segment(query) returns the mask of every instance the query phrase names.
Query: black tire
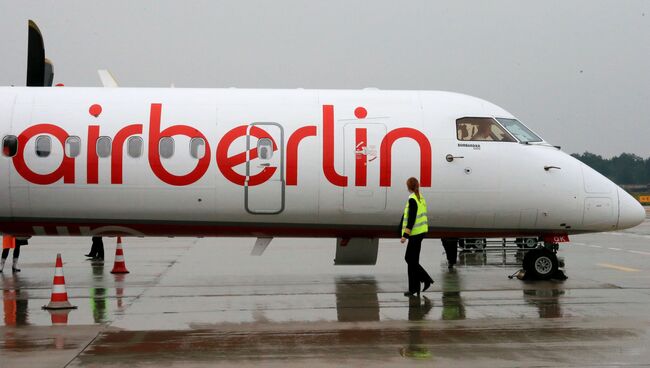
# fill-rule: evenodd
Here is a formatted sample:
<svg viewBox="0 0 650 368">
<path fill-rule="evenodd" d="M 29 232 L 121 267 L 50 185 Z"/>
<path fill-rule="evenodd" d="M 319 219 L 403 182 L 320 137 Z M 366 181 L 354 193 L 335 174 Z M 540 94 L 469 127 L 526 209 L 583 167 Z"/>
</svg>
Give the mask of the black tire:
<svg viewBox="0 0 650 368">
<path fill-rule="evenodd" d="M 486 239 L 484 238 L 470 238 L 468 239 L 459 239 L 459 247 L 466 250 L 468 249 L 472 249 L 481 250 L 485 249 L 486 243 Z"/>
<path fill-rule="evenodd" d="M 552 252 L 546 249 L 541 248 L 539 249 L 533 249 L 527 252 L 523 260 L 523 267 L 526 272 L 526 276 L 532 279 L 545 280 L 551 279 L 558 269 L 558 260 L 556 255 Z"/>
<path fill-rule="evenodd" d="M 473 241 L 473 245 L 475 249 L 480 250 L 484 250 L 486 247 L 487 242 L 485 238 L 481 239 L 474 239 Z"/>
</svg>

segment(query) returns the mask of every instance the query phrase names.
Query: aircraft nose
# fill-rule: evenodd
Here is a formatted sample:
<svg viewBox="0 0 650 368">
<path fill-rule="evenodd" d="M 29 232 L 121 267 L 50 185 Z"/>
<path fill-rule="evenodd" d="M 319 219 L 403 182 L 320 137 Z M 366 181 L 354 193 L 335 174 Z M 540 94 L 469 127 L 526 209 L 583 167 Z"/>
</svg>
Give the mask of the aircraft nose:
<svg viewBox="0 0 650 368">
<path fill-rule="evenodd" d="M 633 197 L 621 188 L 618 188 L 619 206 L 619 216 L 617 229 L 625 229 L 634 227 L 642 223 L 646 218 L 646 213 L 644 207 Z"/>
</svg>

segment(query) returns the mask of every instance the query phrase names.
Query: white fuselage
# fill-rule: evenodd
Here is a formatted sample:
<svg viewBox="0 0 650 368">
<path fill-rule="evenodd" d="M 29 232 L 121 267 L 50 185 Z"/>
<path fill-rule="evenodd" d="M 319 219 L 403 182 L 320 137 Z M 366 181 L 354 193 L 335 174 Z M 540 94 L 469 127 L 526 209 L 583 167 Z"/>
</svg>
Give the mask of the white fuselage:
<svg viewBox="0 0 650 368">
<path fill-rule="evenodd" d="M 270 236 L 394 237 L 408 194 L 404 181 L 412 175 L 421 181 L 421 192 L 427 200 L 430 236 L 518 236 L 606 231 L 634 226 L 644 219 L 643 209 L 632 197 L 596 172 L 548 143 L 527 144 L 495 141 L 458 141 L 455 120 L 465 117 L 514 118 L 508 112 L 486 101 L 452 92 L 399 91 L 78 88 L 30 88 L 0 87 L 0 138 L 18 136 L 17 154 L 0 156 L 0 232 L 24 235 L 161 235 L 212 236 L 227 235 Z"/>
</svg>

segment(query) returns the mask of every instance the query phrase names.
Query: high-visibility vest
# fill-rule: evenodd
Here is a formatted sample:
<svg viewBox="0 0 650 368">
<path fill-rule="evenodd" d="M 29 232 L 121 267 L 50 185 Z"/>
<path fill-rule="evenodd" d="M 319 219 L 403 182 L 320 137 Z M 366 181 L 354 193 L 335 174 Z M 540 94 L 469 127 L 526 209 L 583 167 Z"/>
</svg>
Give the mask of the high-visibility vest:
<svg viewBox="0 0 650 368">
<path fill-rule="evenodd" d="M 410 235 L 416 235 L 426 233 L 428 232 L 427 207 L 424 197 L 420 196 L 419 201 L 417 197 L 414 193 L 409 196 L 409 200 L 407 200 L 404 211 L 404 214 L 402 226 L 402 235 L 406 228 L 408 222 L 409 202 L 411 198 L 415 200 L 417 204 L 417 212 L 415 221 L 412 229 Z"/>
<path fill-rule="evenodd" d="M 8 235 L 4 234 L 6 235 L 3 235 L 3 240 L 2 249 L 14 249 L 15 247 L 15 237 Z"/>
</svg>

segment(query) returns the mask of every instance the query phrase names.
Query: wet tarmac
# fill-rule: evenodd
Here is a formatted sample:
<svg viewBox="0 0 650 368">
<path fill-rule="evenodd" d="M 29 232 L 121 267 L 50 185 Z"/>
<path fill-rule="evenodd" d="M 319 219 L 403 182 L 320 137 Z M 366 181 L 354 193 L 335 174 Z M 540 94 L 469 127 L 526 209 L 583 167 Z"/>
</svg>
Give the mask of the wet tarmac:
<svg viewBox="0 0 650 368">
<path fill-rule="evenodd" d="M 123 367 L 306 366 L 401 366 L 405 365 L 470 366 L 633 366 L 650 364 L 650 219 L 638 227 L 624 232 L 573 236 L 569 245 L 562 245 L 559 254 L 565 261 L 568 281 L 523 281 L 506 278 L 519 268 L 516 252 L 461 253 L 457 270 L 448 272 L 439 240 L 424 240 L 421 260 L 436 282 L 422 298 L 404 298 L 406 279 L 402 245 L 396 240 L 381 241 L 378 265 L 365 267 L 333 266 L 334 240 L 275 239 L 261 258 L 249 255 L 255 239 L 124 238 L 127 275 L 111 275 L 116 239 L 106 239 L 106 263 L 87 262 L 83 255 L 90 249 L 90 239 L 38 237 L 21 250 L 22 272 L 12 275 L 8 266 L 0 277 L 4 315 L 0 322 L 0 367 Z M 49 300 L 56 253 L 62 253 L 67 291 L 77 310 L 53 314 L 41 309 Z"/>
</svg>

